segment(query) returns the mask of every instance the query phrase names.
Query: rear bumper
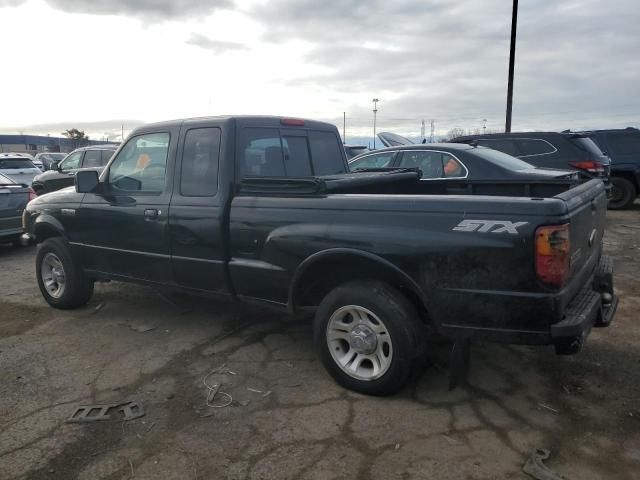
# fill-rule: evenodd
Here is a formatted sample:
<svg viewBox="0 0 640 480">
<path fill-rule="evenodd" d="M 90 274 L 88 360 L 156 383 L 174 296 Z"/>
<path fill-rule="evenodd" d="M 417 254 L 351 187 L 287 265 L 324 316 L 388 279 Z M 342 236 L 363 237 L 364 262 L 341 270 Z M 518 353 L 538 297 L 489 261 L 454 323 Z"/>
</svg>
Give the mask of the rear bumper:
<svg viewBox="0 0 640 480">
<path fill-rule="evenodd" d="M 567 306 L 563 320 L 552 325 L 550 329 L 551 338 L 558 354 L 571 354 L 579 352 L 593 327 L 607 327 L 612 321 L 618 306 L 618 299 L 613 290 L 613 266 L 610 258 L 603 255 L 601 259 L 592 284 L 587 284 Z"/>
</svg>

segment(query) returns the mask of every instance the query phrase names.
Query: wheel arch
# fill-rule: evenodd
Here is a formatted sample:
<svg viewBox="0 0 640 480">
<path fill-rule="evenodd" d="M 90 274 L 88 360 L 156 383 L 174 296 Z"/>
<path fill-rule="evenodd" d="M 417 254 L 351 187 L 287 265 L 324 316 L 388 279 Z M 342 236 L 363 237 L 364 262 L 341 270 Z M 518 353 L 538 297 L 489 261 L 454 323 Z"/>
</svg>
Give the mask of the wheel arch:
<svg viewBox="0 0 640 480">
<path fill-rule="evenodd" d="M 318 252 L 305 259 L 298 267 L 295 272 L 290 285 L 288 299 L 288 308 L 294 314 L 303 307 L 316 307 L 325 296 L 335 287 L 346 282 L 356 280 L 379 280 L 387 283 L 404 293 L 415 307 L 423 320 L 427 321 L 428 317 L 427 308 L 427 299 L 417 283 L 408 275 L 397 266 L 385 259 L 369 252 L 346 248 L 335 248 Z"/>
<path fill-rule="evenodd" d="M 61 237 L 66 239 L 66 237 L 63 225 L 53 216 L 46 214 L 40 214 L 34 222 L 33 227 L 33 232 L 36 243 L 41 243 L 50 238 L 55 237 Z"/>
</svg>

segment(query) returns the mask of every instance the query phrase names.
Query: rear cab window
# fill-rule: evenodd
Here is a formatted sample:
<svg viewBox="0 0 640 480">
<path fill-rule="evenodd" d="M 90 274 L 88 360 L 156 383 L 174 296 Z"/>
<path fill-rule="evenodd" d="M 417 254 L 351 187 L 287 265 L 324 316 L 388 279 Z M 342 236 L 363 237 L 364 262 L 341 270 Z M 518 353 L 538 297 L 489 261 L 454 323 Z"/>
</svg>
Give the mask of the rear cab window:
<svg viewBox="0 0 640 480">
<path fill-rule="evenodd" d="M 345 172 L 343 147 L 333 132 L 317 130 L 257 127 L 243 127 L 240 132 L 239 137 L 238 166 L 241 177 L 253 176 L 274 177 L 305 177 L 337 174 Z"/>
</svg>

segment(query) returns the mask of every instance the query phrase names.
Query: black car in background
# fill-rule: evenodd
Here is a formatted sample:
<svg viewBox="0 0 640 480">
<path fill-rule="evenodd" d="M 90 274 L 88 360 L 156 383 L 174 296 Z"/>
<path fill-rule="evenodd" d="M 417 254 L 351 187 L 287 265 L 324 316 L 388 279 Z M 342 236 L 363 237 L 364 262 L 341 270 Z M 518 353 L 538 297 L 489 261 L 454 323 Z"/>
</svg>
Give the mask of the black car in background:
<svg viewBox="0 0 640 480">
<path fill-rule="evenodd" d="M 610 203 L 615 204 L 616 208 L 625 209 L 631 206 L 640 192 L 640 129 L 629 127 L 625 129 L 599 130 L 580 132 L 580 134 L 587 136 L 597 144 L 611 159 L 611 183 L 613 187 Z"/>
<path fill-rule="evenodd" d="M 37 195 L 52 192 L 66 187 L 73 186 L 75 174 L 80 170 L 93 169 L 99 171 L 106 165 L 116 150 L 118 146 L 110 145 L 102 145 L 79 148 L 75 150 L 67 155 L 63 160 L 58 163 L 54 162 L 48 171 L 36 176 L 33 180 L 32 187 Z"/>
<path fill-rule="evenodd" d="M 6 243 L 11 242 L 18 245 L 20 237 L 23 232 L 22 223 L 22 213 L 27 203 L 36 196 L 32 189 L 22 184 L 17 183 L 6 175 L 0 174 L 0 243 Z"/>
<path fill-rule="evenodd" d="M 36 154 L 34 160 L 41 163 L 43 167 L 43 170 L 50 170 L 53 163 L 59 162 L 66 157 L 67 153 L 57 152 L 41 152 Z"/>
<path fill-rule="evenodd" d="M 445 180 L 465 182 L 469 180 L 488 181 L 513 180 L 531 181 L 540 180 L 578 178 L 574 171 L 538 168 L 524 161 L 496 150 L 479 146 L 451 143 L 414 144 L 403 145 L 376 150 L 356 157 L 349 161 L 350 171 L 386 168 L 418 168 L 422 173 L 422 180 Z"/>
<path fill-rule="evenodd" d="M 456 137 L 451 142 L 477 145 L 491 148 L 519 158 L 537 167 L 548 168 L 573 169 L 580 170 L 591 176 L 602 178 L 607 184 L 609 180 L 609 174 L 611 161 L 589 137 L 580 133 L 568 132 L 520 132 L 516 133 L 501 133 L 481 135 L 472 135 Z M 615 204 L 610 207 L 617 208 Z"/>
</svg>

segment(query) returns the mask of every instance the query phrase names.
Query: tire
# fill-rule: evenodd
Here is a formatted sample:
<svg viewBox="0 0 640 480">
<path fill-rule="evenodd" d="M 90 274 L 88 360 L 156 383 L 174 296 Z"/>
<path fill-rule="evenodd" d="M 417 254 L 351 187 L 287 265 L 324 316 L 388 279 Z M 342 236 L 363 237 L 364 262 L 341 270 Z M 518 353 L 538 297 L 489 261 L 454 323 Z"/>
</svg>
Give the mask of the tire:
<svg viewBox="0 0 640 480">
<path fill-rule="evenodd" d="M 72 309 L 85 305 L 90 299 L 93 293 L 94 284 L 92 280 L 87 278 L 80 267 L 73 259 L 66 241 L 59 237 L 48 239 L 40 245 L 36 258 L 36 275 L 39 288 L 44 298 L 52 307 L 60 309 Z"/>
<path fill-rule="evenodd" d="M 612 196 L 609 201 L 608 208 L 614 210 L 630 208 L 634 202 L 637 195 L 636 189 L 633 183 L 626 178 L 613 176 L 611 179 L 611 183 L 613 188 L 612 192 Z"/>
<path fill-rule="evenodd" d="M 337 287 L 324 298 L 317 310 L 314 322 L 314 340 L 324 367 L 340 386 L 364 394 L 382 396 L 394 394 L 404 387 L 423 353 L 424 327 L 414 307 L 405 296 L 391 286 L 379 281 L 353 281 Z"/>
</svg>

